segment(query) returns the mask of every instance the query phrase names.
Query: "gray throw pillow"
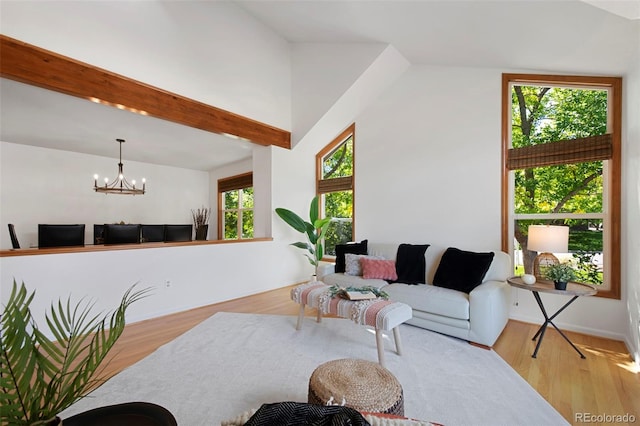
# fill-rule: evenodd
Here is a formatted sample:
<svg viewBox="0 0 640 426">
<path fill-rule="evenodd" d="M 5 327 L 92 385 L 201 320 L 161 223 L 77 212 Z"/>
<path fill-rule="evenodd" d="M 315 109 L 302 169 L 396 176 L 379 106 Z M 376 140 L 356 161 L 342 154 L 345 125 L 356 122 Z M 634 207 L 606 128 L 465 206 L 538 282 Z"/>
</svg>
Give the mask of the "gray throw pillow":
<svg viewBox="0 0 640 426">
<path fill-rule="evenodd" d="M 361 265 L 360 261 L 362 258 L 366 258 L 378 260 L 384 260 L 384 257 L 380 256 L 360 255 L 359 254 L 345 253 L 345 275 L 356 276 L 362 276 L 363 274 Z"/>
</svg>

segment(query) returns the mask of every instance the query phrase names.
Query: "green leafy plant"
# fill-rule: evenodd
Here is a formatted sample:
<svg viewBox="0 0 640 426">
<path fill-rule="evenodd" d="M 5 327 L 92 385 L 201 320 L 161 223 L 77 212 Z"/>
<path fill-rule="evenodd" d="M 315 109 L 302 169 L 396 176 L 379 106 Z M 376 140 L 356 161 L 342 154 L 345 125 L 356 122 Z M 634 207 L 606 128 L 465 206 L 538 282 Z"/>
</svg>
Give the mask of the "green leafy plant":
<svg viewBox="0 0 640 426">
<path fill-rule="evenodd" d="M 546 278 L 555 282 L 566 282 L 573 281 L 576 276 L 576 272 L 573 268 L 569 263 L 562 263 L 558 264 L 552 265 L 546 267 L 545 274 Z"/>
<path fill-rule="evenodd" d="M 389 295 L 381 289 L 371 286 L 367 286 L 357 287 L 353 286 L 341 287 L 337 285 L 331 285 L 328 290 L 329 295 L 333 298 L 334 297 L 343 291 L 350 291 L 364 293 L 371 292 L 377 297 L 388 301 Z"/>
<path fill-rule="evenodd" d="M 307 222 L 295 213 L 285 208 L 277 208 L 275 210 L 279 217 L 295 230 L 306 235 L 308 240 L 307 242 L 297 242 L 290 244 L 296 247 L 308 251 L 307 257 L 309 261 L 314 267 L 314 273 L 317 273 L 318 266 L 324 255 L 324 238 L 332 218 L 319 218 L 318 197 L 316 196 L 311 201 L 309 214 L 310 220 Z"/>
<path fill-rule="evenodd" d="M 23 282 L 19 287 L 14 279 L 11 295 L 2 312 L 0 343 L 0 425 L 39 425 L 54 424 L 58 414 L 86 395 L 91 390 L 108 379 L 100 366 L 124 330 L 126 310 L 131 304 L 147 295 L 150 289 L 133 291 L 135 285 L 126 291 L 117 309 L 109 315 L 94 315 L 90 313 L 94 303 L 81 301 L 73 307 L 69 298 L 64 304 L 60 299 L 57 304 L 52 304 L 49 312 L 45 314 L 46 323 L 55 340 L 50 340 L 32 318 L 30 307 L 36 291 L 29 294 Z"/>
</svg>

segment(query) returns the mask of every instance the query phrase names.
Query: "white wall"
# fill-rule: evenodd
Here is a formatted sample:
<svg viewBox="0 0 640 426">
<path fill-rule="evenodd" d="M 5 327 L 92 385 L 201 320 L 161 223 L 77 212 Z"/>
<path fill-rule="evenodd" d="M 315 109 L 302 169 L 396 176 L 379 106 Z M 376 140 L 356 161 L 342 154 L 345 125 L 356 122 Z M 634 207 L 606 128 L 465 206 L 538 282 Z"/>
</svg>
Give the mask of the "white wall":
<svg viewBox="0 0 640 426">
<path fill-rule="evenodd" d="M 40 324 L 44 323 L 43 316 L 51 303 L 70 296 L 76 302 L 85 297 L 96 302 L 95 313 L 109 311 L 115 307 L 128 287 L 136 283 L 138 288 L 153 287 L 153 295 L 133 305 L 129 312 L 127 321 L 137 321 L 248 295 L 272 289 L 289 282 L 287 256 L 279 255 L 283 251 L 277 242 L 244 242 L 246 243 L 140 249 L 66 254 L 7 257 L 0 258 L 0 281 L 2 285 L 0 293 L 0 303 L 4 304 L 8 299 L 13 280 L 24 283 L 30 291 L 35 290 L 36 294 L 32 307 L 33 318 Z"/>
<path fill-rule="evenodd" d="M 627 284 L 624 289 L 626 298 L 626 310 L 628 314 L 626 328 L 627 343 L 636 362 L 640 367 L 640 261 L 640 238 L 640 174 L 640 21 L 637 21 L 636 54 L 636 60 L 630 72 L 625 76 L 624 85 L 625 90 L 624 105 L 625 141 L 623 148 L 623 214 L 622 223 L 623 229 L 622 236 L 623 240 L 622 251 L 622 281 Z"/>
<path fill-rule="evenodd" d="M 290 44 L 231 2 L 10 2 L 1 3 L 0 24 L 3 34 L 280 128 L 291 129 L 291 77 Z M 129 250 L 112 252 L 0 258 L 0 298 L 6 302 L 13 277 L 39 291 L 34 312 L 59 297 L 86 295 L 99 300 L 99 306 L 111 307 L 127 286 L 136 281 L 158 287 L 160 294 L 141 303 L 132 310 L 131 320 L 138 320 L 246 295 L 290 284 L 308 277 L 310 269 L 287 242 L 226 244 L 211 246 Z M 88 224 L 123 220 L 127 222 L 191 222 L 190 209 L 209 204 L 212 188 L 209 173 L 124 161 L 127 176 L 139 174 L 148 178 L 148 193 L 142 197 L 117 197 L 94 193 L 91 189 L 93 173 L 110 176 L 116 171 L 117 160 L 2 143 L 0 153 L 2 157 L 1 233 L 0 248 L 10 247 L 5 223 L 15 223 L 23 247 L 37 242 L 36 224 L 40 222 L 84 222 Z M 271 148 L 257 147 L 256 186 L 265 189 L 256 200 L 261 213 L 257 218 L 261 236 L 271 235 Z M 50 186 L 62 189 L 65 195 L 50 195 Z M 163 286 L 167 278 L 174 283 L 168 288 Z"/>
<path fill-rule="evenodd" d="M 457 245 L 461 248 L 500 248 L 500 74 L 496 70 L 413 66 L 392 87 L 358 117 L 356 139 L 356 237 L 385 242 L 418 242 Z"/>
<path fill-rule="evenodd" d="M 346 90 L 353 97 L 310 89 L 331 87 L 330 73 L 317 72 L 307 86 L 292 82 L 305 82 L 304 70 L 313 69 L 304 52 L 296 51 L 296 63 L 292 62 L 290 44 L 230 2 L 2 2 L 0 18 L 2 33 L 278 127 L 314 130 L 313 134 L 298 135 L 299 144 L 291 151 L 271 147 L 260 150 L 262 173 L 273 194 L 264 202 L 272 218 L 274 242 L 256 246 L 230 245 L 132 251 L 0 259 L 3 298 L 11 277 L 25 279 L 44 292 L 43 301 L 85 288 L 89 296 L 115 297 L 104 289 L 121 290 L 141 274 L 143 282 L 161 283 L 165 276 L 183 275 L 188 283 L 171 287 L 161 296 L 133 313 L 139 318 L 188 307 L 288 284 L 309 275 L 310 269 L 300 251 L 286 244 L 299 238 L 272 212 L 274 207 L 286 207 L 305 215 L 315 187 L 315 154 L 355 119 L 356 123 L 356 230 L 358 239 L 437 243 L 471 249 L 500 249 L 500 73 L 514 70 L 494 68 L 464 68 L 413 66 L 392 85 L 404 66 L 397 59 L 381 65 L 387 78 L 380 78 L 377 69 L 366 68 L 367 82 L 376 81 L 371 87 L 360 79 Z M 639 233 L 638 106 L 640 79 L 636 52 L 634 70 L 625 76 L 625 140 L 623 259 L 623 301 L 594 298 L 581 299 L 558 319 L 558 324 L 567 328 L 625 338 L 637 352 L 640 345 L 639 317 L 640 249 L 636 238 Z M 538 71 L 616 75 L 629 68 L 626 31 L 600 31 L 596 40 L 573 40 L 570 25 L 553 39 L 565 42 L 567 55 L 545 63 L 542 52 L 516 52 L 520 56 L 540 58 Z M 514 291 L 513 317 L 539 322 L 540 316 L 530 294 Z M 108 261 L 138 262 L 146 272 L 157 268 L 158 274 L 142 275 L 133 265 L 125 267 L 121 275 L 95 273 Z M 302 123 L 292 122 L 291 99 L 308 100 L 314 107 L 304 112 Z M 603 45 L 622 50 L 610 60 L 599 62 L 597 53 Z M 318 104 L 326 107 L 323 126 L 314 126 L 308 115 L 319 117 Z M 328 95 L 339 100 L 339 108 L 326 105 Z M 6 227 L 7 204 L 2 200 L 2 224 Z M 26 193 L 11 195 L 22 202 L 30 193 Z M 169 209 L 166 198 L 156 209 Z M 187 211 L 200 205 L 200 201 L 184 207 Z M 150 177 L 149 190 L 160 177 Z M 94 168 L 78 173 L 90 177 Z M 549 300 L 549 305 L 557 305 L 561 298 Z M 125 162 L 125 170 L 132 170 L 134 164 Z M 353 61 L 352 66 L 363 67 L 362 61 Z M 6 187 L 3 162 L 3 198 Z M 389 90 L 373 100 L 390 83 Z M 13 181 L 12 192 L 22 183 Z"/>
<path fill-rule="evenodd" d="M 284 129 L 291 129 L 291 103 L 290 48 L 287 42 L 232 2 L 82 1 L 3 1 L 1 5 L 0 24 L 3 34 L 181 95 Z"/>
<path fill-rule="evenodd" d="M 300 128 L 303 133 L 293 137 L 299 142 L 289 151 L 272 147 L 271 170 L 273 234 L 275 240 L 292 242 L 304 240 L 303 236 L 292 231 L 273 211 L 276 207 L 283 207 L 295 211 L 303 218 L 308 219 L 309 203 L 315 194 L 316 180 L 315 155 L 347 128 L 368 104 L 404 73 L 410 64 L 390 45 L 381 50 L 379 45 L 361 44 L 352 44 L 345 48 L 337 46 L 332 61 L 318 61 L 304 51 L 308 48 L 313 52 L 321 52 L 321 57 L 327 59 L 330 44 L 314 45 L 301 44 L 294 47 L 293 76 L 296 99 L 302 100 L 301 94 L 305 94 L 310 107 L 302 111 L 302 120 L 305 125 Z M 354 82 L 349 78 L 340 81 L 342 90 L 327 95 L 324 88 L 330 86 L 334 78 L 335 61 L 347 54 L 355 56 L 351 59 L 341 61 L 347 68 L 346 74 L 351 77 L 357 69 L 361 74 Z M 297 255 L 300 274 L 303 278 L 313 271 L 300 250 L 290 247 Z M 315 114 L 319 105 L 327 106 L 327 99 L 335 100 L 322 115 Z M 311 63 L 316 65 L 311 79 L 306 79 Z M 307 125 L 309 117 L 315 117 L 316 122 L 310 129 Z M 301 271 L 308 271 L 306 275 Z"/>
<path fill-rule="evenodd" d="M 362 75 L 387 46 L 382 43 L 294 43 L 292 49 L 292 119 L 293 123 L 292 134 L 292 145 L 297 144 L 308 132 Z"/>
<path fill-rule="evenodd" d="M 85 223 L 85 243 L 93 244 L 93 224 L 112 223 L 116 222 L 160 224 L 169 223 L 192 223 L 191 210 L 208 204 L 209 184 L 207 172 L 123 160 L 125 176 L 130 180 L 135 178 L 139 183 L 143 176 L 147 179 L 147 193 L 142 196 L 108 195 L 97 193 L 93 190 L 93 175 L 97 173 L 112 180 L 118 175 L 117 159 L 10 143 L 0 141 L 0 224 L 1 228 L 0 249 L 10 249 L 11 245 L 7 230 L 7 223 L 14 223 L 21 247 L 37 246 L 37 223 Z"/>
<path fill-rule="evenodd" d="M 502 69 L 412 66 L 398 81 L 356 119 L 356 238 L 384 242 L 426 243 L 472 250 L 501 250 L 501 236 L 501 162 L 500 98 Z M 557 325 L 568 329 L 627 340 L 628 318 L 626 294 L 633 284 L 623 281 L 623 300 L 613 300 L 593 297 L 580 299 L 556 320 Z M 514 289 L 511 317 L 538 324 L 542 318 L 531 292 Z M 550 311 L 566 303 L 565 298 L 546 294 L 545 303 Z M 627 226 L 638 227 L 637 205 L 634 216 L 628 219 Z M 638 268 L 625 263 L 626 270 Z M 624 230 L 623 234 L 634 235 Z"/>
</svg>

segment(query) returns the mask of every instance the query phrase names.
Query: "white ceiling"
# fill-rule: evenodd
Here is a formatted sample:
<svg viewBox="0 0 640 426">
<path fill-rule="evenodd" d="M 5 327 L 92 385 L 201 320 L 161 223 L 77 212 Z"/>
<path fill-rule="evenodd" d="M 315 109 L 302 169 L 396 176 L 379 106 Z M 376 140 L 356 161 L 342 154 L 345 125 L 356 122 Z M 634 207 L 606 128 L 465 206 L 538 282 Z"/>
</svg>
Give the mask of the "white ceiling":
<svg viewBox="0 0 640 426">
<path fill-rule="evenodd" d="M 567 56 L 568 50 L 592 39 L 603 26 L 622 19 L 619 14 L 626 13 L 628 19 L 640 19 L 640 0 L 595 0 L 587 2 L 576 0 L 448 0 L 326 1 L 320 0 L 292 1 L 236 0 L 244 9 L 291 42 L 322 42 L 383 43 L 392 45 L 413 64 L 459 66 L 536 68 L 544 57 L 549 63 L 549 56 Z M 618 14 L 602 12 L 605 6 Z M 571 28 L 571 35 L 567 38 L 567 28 Z"/>
<path fill-rule="evenodd" d="M 633 20 L 640 20 L 640 0 L 581 0 L 587 3 L 617 15 Z"/>
<path fill-rule="evenodd" d="M 123 146 L 123 159 L 172 166 L 200 170 L 210 170 L 225 164 L 252 157 L 251 143 L 127 111 L 5 79 L 0 80 L 0 140 L 10 142 L 116 158 L 120 152 L 115 139 L 119 138 L 127 141 Z"/>
<path fill-rule="evenodd" d="M 519 68 L 535 67 L 536 54 L 566 56 L 562 45 L 558 46 L 554 31 L 565 28 L 568 12 L 580 10 L 582 16 L 597 22 L 604 19 L 640 19 L 640 0 L 530 1 L 518 0 L 488 1 L 484 0 L 362 1 L 325 1 L 321 0 L 291 1 L 237 0 L 240 7 L 290 42 L 375 42 L 393 44 L 410 62 L 438 65 Z M 114 140 L 119 137 L 128 141 L 123 147 L 123 159 L 202 170 L 207 170 L 252 156 L 250 143 L 105 106 L 77 98 L 3 79 L 0 83 L 0 140 L 117 158 L 118 146 Z M 530 40 L 521 40 L 512 34 L 536 34 L 535 43 Z M 576 38 L 588 34 L 589 28 L 578 27 Z M 575 64 L 587 73 L 589 64 Z M 207 2 L 202 2 L 203 16 L 206 16 Z M 611 13 L 602 12 L 603 7 Z"/>
</svg>

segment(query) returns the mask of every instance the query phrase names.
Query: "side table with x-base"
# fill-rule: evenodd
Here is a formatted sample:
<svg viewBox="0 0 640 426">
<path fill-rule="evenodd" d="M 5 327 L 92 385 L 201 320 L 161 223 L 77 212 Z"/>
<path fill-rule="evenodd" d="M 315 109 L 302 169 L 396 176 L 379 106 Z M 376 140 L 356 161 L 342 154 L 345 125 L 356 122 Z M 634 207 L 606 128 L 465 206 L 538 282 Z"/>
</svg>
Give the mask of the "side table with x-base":
<svg viewBox="0 0 640 426">
<path fill-rule="evenodd" d="M 582 353 L 569 339 L 553 322 L 554 319 L 580 296 L 588 296 L 596 294 L 597 290 L 591 286 L 585 284 L 573 282 L 568 282 L 566 290 L 559 290 L 555 289 L 554 283 L 550 281 L 544 280 L 537 281 L 533 284 L 529 285 L 524 283 L 520 277 L 510 277 L 507 281 L 511 286 L 531 291 L 543 315 L 545 320 L 532 339 L 534 341 L 539 337 L 537 344 L 532 357 L 536 358 L 547 327 L 550 323 L 560 334 L 576 351 L 584 360 L 585 356 Z M 548 315 L 539 294 L 540 292 L 572 296 L 574 296 L 551 316 Z"/>
</svg>

